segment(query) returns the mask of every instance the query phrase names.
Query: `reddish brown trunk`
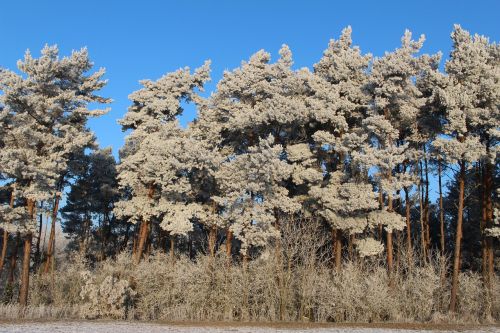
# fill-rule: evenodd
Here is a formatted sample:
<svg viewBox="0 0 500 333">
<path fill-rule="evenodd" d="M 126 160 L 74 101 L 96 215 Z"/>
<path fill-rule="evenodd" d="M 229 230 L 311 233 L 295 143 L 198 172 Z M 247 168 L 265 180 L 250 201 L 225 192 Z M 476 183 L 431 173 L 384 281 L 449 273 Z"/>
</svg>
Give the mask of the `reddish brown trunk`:
<svg viewBox="0 0 500 333">
<path fill-rule="evenodd" d="M 393 233 L 388 231 L 386 236 L 387 238 L 386 243 L 387 241 L 387 260 L 388 272 L 389 276 L 392 276 L 393 266 Z"/>
<path fill-rule="evenodd" d="M 425 155 L 424 159 L 425 177 L 425 190 L 424 213 L 425 236 L 426 246 L 426 253 L 429 254 L 430 252 L 430 246 L 431 242 L 430 235 L 430 213 L 429 204 L 430 206 L 429 199 L 429 178 L 428 163 L 426 151 L 426 147 L 424 144 L 424 151 Z"/>
<path fill-rule="evenodd" d="M 492 164 L 486 161 L 484 166 L 483 187 L 483 202 L 482 206 L 484 207 L 484 226 L 487 228 L 491 228 L 493 225 L 493 202 L 492 198 L 493 184 L 493 168 Z M 485 245 L 484 255 L 483 255 L 486 259 L 484 268 L 487 284 L 490 289 L 492 288 L 492 282 L 494 278 L 494 257 L 493 240 L 491 237 L 487 237 L 484 241 Z"/>
<path fill-rule="evenodd" d="M 411 215 L 410 217 L 411 209 L 411 205 L 409 195 L 409 190 L 410 189 L 406 188 L 404 189 L 405 193 L 405 203 L 406 223 L 406 241 L 408 256 L 409 260 L 412 256 L 412 252 L 413 252 L 412 248 L 411 229 Z"/>
<path fill-rule="evenodd" d="M 210 227 L 209 231 L 208 240 L 209 253 L 212 258 L 215 257 L 216 249 L 216 245 L 217 231 L 216 227 Z"/>
<path fill-rule="evenodd" d="M 8 240 L 9 236 L 7 231 L 5 230 L 4 229 L 3 233 L 1 257 L 0 258 L 0 274 L 1 274 L 4 264 L 7 252 L 8 242 Z"/>
<path fill-rule="evenodd" d="M 46 274 L 49 272 L 50 267 L 53 267 L 53 254 L 55 250 L 55 232 L 57 216 L 59 204 L 60 197 L 61 196 L 57 195 L 54 199 L 54 204 L 51 219 L 51 229 L 49 238 L 48 249 L 47 247 L 46 261 L 44 267 L 43 273 Z"/>
<path fill-rule="evenodd" d="M 38 233 L 36 237 L 36 250 L 34 259 L 35 263 L 35 267 L 38 267 L 40 263 L 41 257 L 40 247 L 41 243 L 41 239 L 43 227 L 43 216 L 42 212 L 40 212 L 39 217 L 39 226 Z M 43 202 L 41 202 L 40 205 L 40 209 L 44 208 L 43 207 Z"/>
<path fill-rule="evenodd" d="M 141 224 L 141 228 L 140 229 L 136 252 L 135 255 L 135 263 L 139 263 L 142 258 L 149 232 L 149 226 L 150 222 L 146 220 L 143 220 Z M 150 200 L 153 198 L 154 192 L 154 184 L 150 184 L 150 186 L 148 192 L 148 197 Z"/>
<path fill-rule="evenodd" d="M 233 235 L 232 231 L 228 228 L 227 227 L 226 234 L 226 255 L 228 259 L 229 263 L 231 261 L 232 253 L 232 243 Z"/>
<path fill-rule="evenodd" d="M 135 263 L 139 263 L 142 258 L 149 229 L 149 222 L 145 220 L 141 223 L 141 224 L 137 246 L 135 256 Z"/>
<path fill-rule="evenodd" d="M 7 252 L 9 235 L 7 231 L 5 229 L 3 232 L 3 237 L 2 250 L 0 260 L 0 275 L 1 273 L 4 265 Z M 10 202 L 9 208 L 13 208 L 14 207 L 15 195 L 15 184 L 14 187 L 11 193 Z"/>
<path fill-rule="evenodd" d="M 458 288 L 458 280 L 460 271 L 461 257 L 461 247 L 462 231 L 463 215 L 464 197 L 465 175 L 465 161 L 461 161 L 460 163 L 459 185 L 459 189 L 457 225 L 455 245 L 453 268 L 452 285 L 449 310 L 452 312 L 456 312 L 456 307 Z"/>
<path fill-rule="evenodd" d="M 335 271 L 340 272 L 341 268 L 341 254 L 342 246 L 342 231 L 336 228 L 334 228 L 333 230 L 332 228 L 333 254 L 333 262 L 335 270 Z"/>
<path fill-rule="evenodd" d="M 438 163 L 438 174 L 439 196 L 439 201 L 440 223 L 440 245 L 441 253 L 444 254 L 445 252 L 445 238 L 444 217 L 443 201 L 442 188 L 442 167 L 441 160 L 439 160 Z"/>
<path fill-rule="evenodd" d="M 19 298 L 19 302 L 21 307 L 25 307 L 27 306 L 29 286 L 29 279 L 31 255 L 32 234 L 30 231 L 25 237 L 24 241 L 23 262 L 21 276 L 20 291 Z M 28 199 L 27 207 L 28 213 L 28 218 L 31 220 L 27 222 L 30 223 L 33 218 L 34 207 L 35 203 L 32 199 Z"/>
</svg>

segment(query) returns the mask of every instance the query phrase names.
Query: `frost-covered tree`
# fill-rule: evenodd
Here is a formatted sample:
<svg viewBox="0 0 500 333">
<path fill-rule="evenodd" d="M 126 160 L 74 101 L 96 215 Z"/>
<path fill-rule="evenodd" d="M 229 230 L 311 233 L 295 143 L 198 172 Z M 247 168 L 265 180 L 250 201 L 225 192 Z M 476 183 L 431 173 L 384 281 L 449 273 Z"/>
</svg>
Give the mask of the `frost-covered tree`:
<svg viewBox="0 0 500 333">
<path fill-rule="evenodd" d="M 230 227 L 236 238 L 241 241 L 241 253 L 246 261 L 250 247 L 265 246 L 270 239 L 279 237 L 280 233 L 276 226 L 277 211 L 290 214 L 299 210 L 301 206 L 288 195 L 288 191 L 284 185 L 284 181 L 290 177 L 293 168 L 279 157 L 283 152 L 282 146 L 274 144 L 275 138 L 270 136 L 260 140 L 258 145 L 250 147 L 247 153 L 237 155 L 231 158 L 219 168 L 216 176 L 220 185 L 222 196 L 217 199 L 218 203 L 224 207 L 225 218 L 233 222 Z"/>
<path fill-rule="evenodd" d="M 492 164 L 497 158 L 494 144 L 498 142 L 497 134 L 500 123 L 498 77 L 498 48 L 496 44 L 490 45 L 486 38 L 477 35 L 473 37 L 459 26 L 456 26 L 452 34 L 453 48 L 445 68 L 448 75 L 446 87 L 440 91 L 443 104 L 446 108 L 446 125 L 444 129 L 446 136 L 442 136 L 435 140 L 434 145 L 438 150 L 442 152 L 449 163 L 458 164 L 459 170 L 459 186 L 458 211 L 453 266 L 452 289 L 450 301 L 450 311 L 456 311 L 458 287 L 458 276 L 460 271 L 461 253 L 461 247 L 466 170 L 471 164 L 480 160 L 484 161 L 485 169 L 485 175 L 483 183 L 485 215 L 482 222 L 491 225 L 493 218 L 492 195 Z M 486 251 L 488 257 L 492 251 Z"/>
<path fill-rule="evenodd" d="M 401 40 L 401 47 L 375 60 L 372 67 L 369 83 L 367 89 L 373 98 L 369 116 L 363 122 L 371 147 L 367 157 L 373 156 L 372 164 L 377 170 L 374 176 L 378 184 L 381 206 L 383 206 L 383 194 L 387 196 L 387 211 L 394 211 L 393 203 L 400 190 L 404 189 L 406 194 L 407 251 L 410 257 L 412 251 L 411 242 L 410 207 L 409 190 L 416 181 L 412 176 L 409 168 L 417 162 L 422 147 L 425 153 L 425 146 L 429 139 L 427 133 L 423 129 L 424 122 L 423 109 L 428 100 L 428 96 L 424 95 L 415 82 L 426 73 L 432 73 L 436 70 L 441 55 L 432 56 L 424 55 L 416 56 L 423 44 L 424 36 L 420 37 L 418 41 L 414 41 L 410 32 L 406 31 Z M 423 248 L 427 247 L 425 232 L 429 227 L 425 225 L 422 229 L 422 236 Z M 388 265 L 390 270 L 392 265 L 391 254 L 392 249 L 388 249 Z M 386 241 L 390 244 L 392 236 L 389 231 Z"/>
<path fill-rule="evenodd" d="M 328 82 L 328 88 L 335 97 L 337 102 L 334 108 L 328 105 L 326 112 L 338 115 L 339 119 L 320 128 L 312 135 L 316 144 L 318 159 L 327 173 L 344 172 L 343 177 L 327 175 L 328 182 L 322 191 L 339 186 L 348 186 L 351 190 L 362 189 L 367 190 L 368 186 L 362 165 L 352 163 L 352 153 L 360 148 L 358 136 L 363 135 L 360 129 L 362 120 L 366 115 L 369 97 L 363 89 L 368 81 L 368 70 L 371 59 L 371 54 L 363 55 L 358 46 L 353 46 L 351 37 L 352 30 L 349 26 L 343 30 L 339 40 L 331 40 L 327 49 L 323 52 L 323 56 L 318 63 L 314 65 L 314 75 Z M 354 237 L 348 224 L 337 218 L 325 218 L 332 226 L 332 236 L 336 270 L 340 269 L 341 262 L 342 236 L 343 231 L 347 231 L 349 238 Z M 369 210 L 373 203 L 361 200 L 366 206 L 349 211 L 340 212 L 345 216 L 350 214 L 359 215 L 359 210 Z M 326 196 L 324 199 L 313 193 L 319 201 L 329 200 Z M 343 178 L 344 185 L 333 183 Z M 329 196 L 327 192 L 322 195 Z M 323 207 L 327 210 L 333 208 Z M 337 200 L 341 199 L 337 195 Z"/>
<path fill-rule="evenodd" d="M 17 230 L 24 236 L 24 249 L 20 296 L 20 302 L 24 307 L 27 303 L 32 235 L 37 231 L 34 216 L 36 202 L 46 202 L 54 197 L 52 229 L 48 256 L 47 267 L 52 257 L 58 202 L 68 163 L 74 154 L 80 152 L 93 143 L 93 134 L 86 128 L 87 118 L 104 114 L 107 110 L 92 110 L 88 108 L 89 103 L 106 103 L 110 101 L 94 94 L 107 83 L 102 79 L 104 68 L 88 75 L 93 66 L 86 49 L 73 52 L 70 57 L 59 58 L 57 46 L 43 48 L 41 58 L 33 58 L 28 50 L 24 58 L 18 62 L 18 68 L 22 75 L 9 71 L 3 71 L 0 76 L 1 104 L 5 106 L 3 119 L 8 119 L 8 128 L 4 138 L 5 147 L 0 152 L 0 162 L 2 175 L 16 183 L 15 197 L 18 202 L 14 210 L 18 212 L 17 217 L 13 217 Z"/>
<path fill-rule="evenodd" d="M 176 153 L 185 154 L 185 145 L 181 142 L 183 134 L 175 118 L 183 112 L 181 102 L 197 101 L 196 89 L 201 89 L 204 82 L 209 79 L 209 62 L 191 74 L 188 67 L 166 75 L 156 81 L 145 80 L 140 82 L 144 87 L 128 96 L 133 102 L 124 118 L 119 121 L 124 130 L 132 129 L 131 133 L 127 136 L 125 145 L 121 151 L 121 160 L 118 167 L 120 187 L 130 192 L 130 197 L 117 203 L 115 209 L 118 216 L 127 217 L 131 223 L 141 222 L 135 254 L 136 263 L 141 259 L 153 220 L 162 221 L 162 226 L 173 234 L 184 234 L 191 228 L 185 217 L 191 213 L 188 207 L 178 206 L 187 203 L 183 197 L 188 190 L 189 182 L 186 176 L 182 173 L 183 161 L 177 159 Z"/>
</svg>

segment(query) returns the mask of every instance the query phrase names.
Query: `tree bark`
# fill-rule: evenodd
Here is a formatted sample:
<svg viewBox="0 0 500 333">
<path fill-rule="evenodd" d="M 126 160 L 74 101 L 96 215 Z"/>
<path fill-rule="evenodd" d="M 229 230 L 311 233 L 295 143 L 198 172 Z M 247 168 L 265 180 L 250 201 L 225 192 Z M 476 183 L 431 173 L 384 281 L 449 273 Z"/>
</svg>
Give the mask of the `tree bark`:
<svg viewBox="0 0 500 333">
<path fill-rule="evenodd" d="M 143 220 L 140 228 L 136 251 L 135 256 L 135 260 L 136 264 L 138 264 L 142 258 L 149 229 L 149 221 Z"/>
<path fill-rule="evenodd" d="M 410 215 L 411 211 L 411 207 L 409 195 L 409 189 L 405 187 L 404 189 L 405 193 L 405 202 L 406 224 L 406 242 L 407 246 L 408 258 L 410 260 L 412 256 L 413 251 L 412 247 L 411 230 L 411 217 Z"/>
<path fill-rule="evenodd" d="M 442 185 L 442 164 L 440 158 L 438 161 L 438 179 L 439 191 L 439 195 L 440 225 L 440 245 L 441 253 L 444 254 L 445 252 L 445 237 L 444 216 L 443 202 Z"/>
<path fill-rule="evenodd" d="M 458 287 L 458 280 L 460 271 L 461 257 L 461 249 L 462 229 L 463 217 L 464 197 L 465 175 L 465 163 L 467 163 L 463 160 L 459 162 L 460 166 L 459 183 L 458 213 L 457 220 L 457 224 L 455 246 L 453 268 L 452 285 L 449 310 L 452 312 L 456 312 L 456 307 Z"/>
<path fill-rule="evenodd" d="M 4 265 L 7 252 L 9 235 L 7 231 L 5 229 L 3 232 L 3 237 L 2 250 L 0 260 L 0 275 L 1 273 Z M 12 209 L 14 207 L 15 195 L 15 185 L 12 191 L 11 195 L 9 207 Z"/>
<path fill-rule="evenodd" d="M 429 178 L 428 163 L 425 143 L 424 146 L 424 158 L 425 180 L 425 191 L 424 212 L 425 232 L 426 248 L 426 252 L 428 256 L 430 252 L 430 246 L 431 242 L 430 235 L 430 213 L 429 204 L 430 206 L 429 197 Z"/>
<path fill-rule="evenodd" d="M 386 236 L 387 240 L 387 256 L 388 274 L 390 278 L 392 276 L 393 266 L 393 236 L 392 229 L 390 232 L 388 231 Z M 388 213 L 393 211 L 393 206 L 392 193 L 388 191 L 388 204 L 387 209 Z"/>
<path fill-rule="evenodd" d="M 421 232 L 420 233 L 421 248 L 422 254 L 422 259 L 426 264 L 427 260 L 426 230 L 424 208 L 424 196 L 423 175 L 423 171 L 422 164 L 420 161 L 417 165 L 419 166 L 419 171 L 420 181 L 418 186 L 419 196 L 419 212 L 420 212 L 419 216 Z"/>
<path fill-rule="evenodd" d="M 31 255 L 32 235 L 30 231 L 25 237 L 24 241 L 23 262 L 22 268 L 20 290 L 19 299 L 19 303 L 22 308 L 27 306 L 29 286 L 29 279 Z M 32 221 L 35 202 L 29 198 L 27 204 L 29 223 Z"/>
<path fill-rule="evenodd" d="M 212 258 L 216 257 L 215 256 L 216 250 L 216 246 L 217 230 L 215 226 L 211 226 L 209 230 L 208 241 L 209 253 Z"/>
<path fill-rule="evenodd" d="M 484 164 L 483 189 L 484 224 L 485 228 L 491 228 L 493 225 L 493 202 L 492 198 L 493 184 L 493 168 L 492 164 L 488 160 Z M 484 270 L 488 287 L 491 289 L 492 287 L 492 282 L 494 278 L 494 256 L 493 241 L 492 237 L 487 236 L 484 241 L 485 247 L 484 254 L 486 258 L 485 263 Z"/>
<path fill-rule="evenodd" d="M 341 268 L 341 264 L 342 238 L 342 232 L 340 229 L 334 228 L 332 229 L 333 251 L 333 258 L 335 270 L 336 272 L 340 272 Z"/>
<path fill-rule="evenodd" d="M 14 248 L 10 257 L 10 264 L 9 269 L 8 284 L 11 285 L 14 283 L 14 279 L 17 262 L 18 256 L 18 251 L 21 239 L 20 233 L 18 231 L 16 234 L 16 239 Z"/>
<path fill-rule="evenodd" d="M 36 247 L 35 257 L 34 259 L 35 263 L 34 265 L 36 268 L 39 267 L 40 262 L 41 258 L 41 253 L 40 248 L 41 242 L 41 238 L 43 227 L 43 215 L 41 211 L 40 211 L 39 218 L 39 226 L 38 233 L 36 239 Z M 40 205 L 40 210 L 43 208 L 43 202 L 41 202 Z"/>
<path fill-rule="evenodd" d="M 174 263 L 175 257 L 175 235 L 170 234 L 170 258 L 172 262 L 173 263 Z"/>
<path fill-rule="evenodd" d="M 54 199 L 54 204 L 51 219 L 51 228 L 47 250 L 45 266 L 44 267 L 43 273 L 46 274 L 50 271 L 49 270 L 53 263 L 53 254 L 55 250 L 55 231 L 60 197 L 57 193 Z"/>
<path fill-rule="evenodd" d="M 232 244 L 233 234 L 229 227 L 228 227 L 226 231 L 226 255 L 228 259 L 229 262 L 231 262 L 232 254 Z"/>
<path fill-rule="evenodd" d="M 141 224 L 139 235 L 139 238 L 135 255 L 135 260 L 136 264 L 138 264 L 142 258 L 149 232 L 149 226 L 150 222 L 144 219 Z M 148 197 L 150 200 L 153 198 L 154 192 L 154 184 L 150 184 L 150 186 L 148 192 Z"/>
<path fill-rule="evenodd" d="M 392 276 L 393 266 L 393 235 L 392 230 L 391 232 L 387 232 L 387 236 L 386 234 L 387 240 L 386 239 L 387 245 L 387 258 L 388 274 L 390 278 Z"/>
</svg>

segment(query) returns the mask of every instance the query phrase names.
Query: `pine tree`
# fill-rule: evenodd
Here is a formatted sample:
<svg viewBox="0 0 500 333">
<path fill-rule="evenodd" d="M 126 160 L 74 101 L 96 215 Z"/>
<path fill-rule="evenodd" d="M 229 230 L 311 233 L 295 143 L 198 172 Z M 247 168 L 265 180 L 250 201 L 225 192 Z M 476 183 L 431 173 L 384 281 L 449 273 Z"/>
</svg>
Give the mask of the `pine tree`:
<svg viewBox="0 0 500 333">
<path fill-rule="evenodd" d="M 441 137 L 435 141 L 435 145 L 446 154 L 449 161 L 459 165 L 459 185 L 458 210 L 450 307 L 450 311 L 455 311 L 456 307 L 461 257 L 461 245 L 463 222 L 464 192 L 466 177 L 466 171 L 469 164 L 482 160 L 484 165 L 482 186 L 483 196 L 483 204 L 482 230 L 486 226 L 492 226 L 493 216 L 492 198 L 493 194 L 492 181 L 492 160 L 496 157 L 489 152 L 498 138 L 495 134 L 500 123 L 498 104 L 499 99 L 498 84 L 498 74 L 495 70 L 498 66 L 498 46 L 489 44 L 487 38 L 476 35 L 473 39 L 469 33 L 457 25 L 452 33 L 453 47 L 450 58 L 445 65 L 448 79 L 446 88 L 442 90 L 442 99 L 447 111 L 447 124 L 445 131 L 449 138 Z M 492 250 L 490 250 L 491 238 L 487 238 L 486 243 L 488 248 L 484 251 L 483 269 L 490 272 L 486 275 L 491 278 L 493 269 L 489 263 L 492 258 Z"/>
<path fill-rule="evenodd" d="M 182 113 L 181 101 L 197 101 L 197 96 L 194 90 L 202 88 L 204 82 L 209 79 L 209 65 L 207 61 L 204 66 L 196 70 L 194 74 L 190 73 L 188 67 L 166 75 L 154 82 L 149 80 L 140 81 L 144 88 L 133 93 L 129 97 L 133 102 L 124 118 L 119 121 L 124 130 L 132 129 L 131 133 L 127 136 L 125 145 L 120 154 L 120 163 L 118 167 L 119 177 L 119 183 L 122 190 L 126 189 L 131 192 L 131 197 L 118 202 L 115 207 L 116 214 L 120 217 L 127 217 L 131 223 L 141 222 L 135 254 L 135 261 L 140 262 L 150 230 L 150 225 L 153 221 L 164 219 L 162 223 L 172 234 L 179 233 L 184 233 L 190 229 L 189 224 L 183 223 L 186 219 L 174 219 L 183 225 L 176 223 L 172 226 L 168 219 L 176 214 L 183 214 L 181 206 L 170 207 L 170 211 L 166 215 L 164 210 L 170 203 L 177 204 L 177 196 L 173 202 L 171 196 L 182 195 L 188 186 L 188 180 L 181 175 L 177 179 L 179 183 L 171 183 L 177 176 L 175 168 L 170 167 L 177 161 L 170 161 L 171 156 L 163 154 L 171 154 L 173 149 L 180 150 L 183 146 L 176 146 L 175 140 L 179 140 L 182 132 L 175 118 Z M 164 186 L 171 187 L 172 193 L 162 191 Z M 164 140 L 170 140 L 168 145 L 164 145 Z M 162 163 L 168 164 L 164 169 Z"/>
<path fill-rule="evenodd" d="M 3 93 L 0 103 L 4 105 L 10 124 L 8 132 L 5 136 L 5 147 L 0 154 L 0 165 L 4 166 L 2 172 L 7 178 L 16 181 L 16 190 L 15 197 L 19 199 L 21 206 L 14 208 L 23 209 L 22 216 L 17 222 L 17 230 L 24 236 L 24 250 L 20 297 L 20 304 L 25 307 L 27 303 L 32 239 L 37 230 L 34 216 L 36 203 L 49 200 L 55 197 L 52 229 L 54 234 L 60 186 L 66 172 L 68 162 L 73 154 L 89 146 L 94 136 L 86 129 L 86 122 L 89 117 L 105 114 L 106 110 L 88 110 L 88 104 L 92 102 L 106 103 L 110 101 L 94 94 L 105 85 L 106 81 L 100 80 L 104 73 L 103 69 L 87 76 L 85 75 L 92 67 L 86 49 L 75 52 L 69 57 L 59 58 L 57 47 L 46 46 L 42 51 L 41 57 L 37 59 L 32 57 L 28 50 L 23 61 L 18 61 L 18 69 L 26 75 L 24 77 L 9 71 L 2 71 L 0 78 L 0 86 Z M 52 258 L 52 252 L 48 251 L 47 265 Z M 54 235 L 48 243 L 53 244 Z"/>
</svg>

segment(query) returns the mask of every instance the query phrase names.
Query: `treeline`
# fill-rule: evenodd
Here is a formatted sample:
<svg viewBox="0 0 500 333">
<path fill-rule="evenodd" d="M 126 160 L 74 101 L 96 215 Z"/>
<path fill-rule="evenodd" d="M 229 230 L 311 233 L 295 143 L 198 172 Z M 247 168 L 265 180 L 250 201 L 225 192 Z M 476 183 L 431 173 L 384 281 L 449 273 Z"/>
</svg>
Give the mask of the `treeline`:
<svg viewBox="0 0 500 333">
<path fill-rule="evenodd" d="M 441 72 L 441 55 L 420 54 L 424 36 L 415 41 L 407 30 L 399 48 L 376 59 L 352 44 L 350 27 L 345 29 L 338 40 L 332 40 L 313 69 L 294 69 L 291 50 L 284 44 L 275 63 L 268 53 L 260 50 L 235 70 L 225 72 L 210 97 L 202 97 L 203 86 L 210 78 L 210 62 L 191 72 L 188 67 L 168 74 L 155 81 L 141 80 L 142 88 L 130 95 L 131 106 L 119 122 L 128 133 L 117 165 L 110 149 L 99 149 L 86 121 L 108 111 L 89 107 L 111 101 L 96 94 L 106 83 L 103 69 L 91 73 L 93 66 L 85 49 L 59 59 L 57 47 L 45 47 L 40 58 L 33 58 L 29 52 L 17 63 L 20 74 L 4 69 L 0 70 L 0 155 L 2 252 L 0 262 L 4 299 L 9 302 L 17 298 L 13 290 L 19 284 L 19 304 L 27 306 L 30 273 L 48 274 L 55 269 L 56 222 L 60 216 L 62 229 L 69 238 L 68 252 L 77 252 L 95 264 L 125 251 L 132 253 L 136 265 L 152 251 L 169 251 L 172 263 L 177 255 L 186 254 L 194 261 L 200 254 L 213 258 L 223 251 L 228 267 L 240 263 L 244 273 L 253 259 L 272 255 L 279 265 L 287 265 L 281 246 L 291 225 L 315 225 L 329 240 L 315 250 L 317 259 L 329 256 L 332 270 L 338 274 L 353 261 L 375 262 L 367 257 L 384 258 L 388 284 L 394 287 L 402 273 L 393 271 L 406 259 L 408 267 L 431 265 L 437 256 L 451 256 L 451 271 L 443 273 L 450 280 L 449 311 L 456 312 L 461 270 L 481 271 L 484 292 L 491 301 L 495 280 L 495 254 L 500 234 L 499 208 L 500 68 L 500 47 L 483 36 L 471 35 L 457 25 L 451 35 L 454 47 Z M 178 123 L 185 103 L 196 105 L 198 117 L 184 129 Z M 43 220 L 50 216 L 50 232 L 44 247 Z M 66 192 L 64 208 L 59 209 L 62 194 Z"/>
</svg>

